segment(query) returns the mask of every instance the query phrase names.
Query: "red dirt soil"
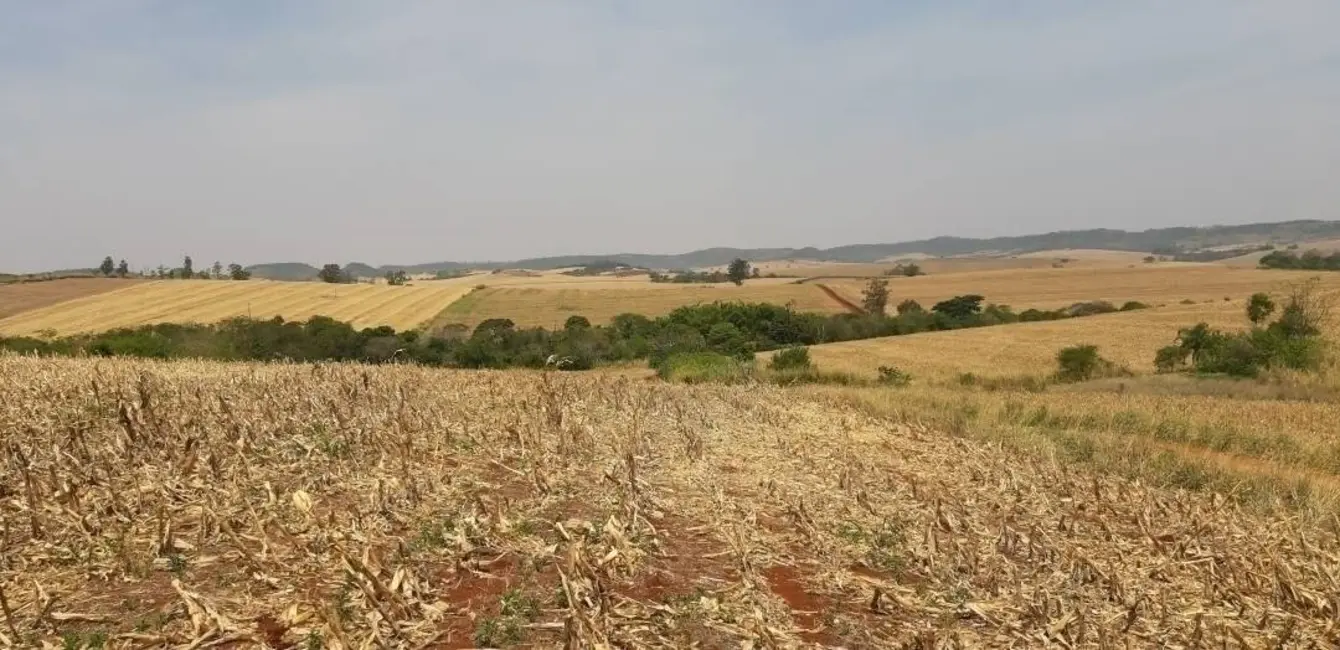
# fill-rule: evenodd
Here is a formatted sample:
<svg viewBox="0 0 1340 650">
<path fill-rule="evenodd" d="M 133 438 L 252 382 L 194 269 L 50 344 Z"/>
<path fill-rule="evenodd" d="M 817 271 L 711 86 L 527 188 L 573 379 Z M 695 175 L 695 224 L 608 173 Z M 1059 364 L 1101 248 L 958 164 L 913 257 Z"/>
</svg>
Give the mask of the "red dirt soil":
<svg viewBox="0 0 1340 650">
<path fill-rule="evenodd" d="M 142 280 L 135 279 L 104 278 L 70 278 L 48 281 L 22 282 L 0 285 L 0 319 L 77 298 L 104 293 L 129 286 Z"/>
</svg>

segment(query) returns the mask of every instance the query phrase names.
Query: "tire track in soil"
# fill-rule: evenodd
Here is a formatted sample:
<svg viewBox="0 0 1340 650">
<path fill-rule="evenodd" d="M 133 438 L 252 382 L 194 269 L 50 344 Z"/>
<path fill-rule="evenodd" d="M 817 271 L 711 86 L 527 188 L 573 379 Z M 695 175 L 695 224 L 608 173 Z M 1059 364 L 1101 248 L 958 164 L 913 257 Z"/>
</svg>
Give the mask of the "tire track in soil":
<svg viewBox="0 0 1340 650">
<path fill-rule="evenodd" d="M 831 299 L 839 304 L 851 313 L 860 315 L 865 313 L 864 309 L 850 300 L 840 294 L 835 290 L 825 284 L 819 283 L 814 283 L 814 286 L 821 290 Z"/>
</svg>

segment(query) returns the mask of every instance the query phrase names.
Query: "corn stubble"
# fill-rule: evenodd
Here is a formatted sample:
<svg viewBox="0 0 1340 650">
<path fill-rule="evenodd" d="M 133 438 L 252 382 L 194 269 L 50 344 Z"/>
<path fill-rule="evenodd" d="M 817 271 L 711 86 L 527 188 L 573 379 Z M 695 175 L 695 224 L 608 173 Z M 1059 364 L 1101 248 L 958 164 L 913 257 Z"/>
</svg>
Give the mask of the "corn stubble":
<svg viewBox="0 0 1340 650">
<path fill-rule="evenodd" d="M 506 646 L 586 648 L 790 647 L 1332 647 L 1338 641 L 1335 533 L 1286 514 L 1246 513 L 1217 495 L 1158 489 L 1059 466 L 916 426 L 899 425 L 779 388 L 685 387 L 599 376 L 439 371 L 413 368 L 28 359 L 0 356 L 0 431 L 4 431 L 0 510 L 0 647 L 99 647 L 443 648 Z"/>
</svg>

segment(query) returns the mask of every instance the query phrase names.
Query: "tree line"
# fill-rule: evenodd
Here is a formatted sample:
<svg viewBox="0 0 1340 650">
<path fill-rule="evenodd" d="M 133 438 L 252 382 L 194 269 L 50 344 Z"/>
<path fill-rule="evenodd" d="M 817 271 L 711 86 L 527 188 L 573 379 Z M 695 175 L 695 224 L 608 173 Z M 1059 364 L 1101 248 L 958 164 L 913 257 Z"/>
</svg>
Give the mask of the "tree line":
<svg viewBox="0 0 1340 650">
<path fill-rule="evenodd" d="M 184 255 L 182 266 L 171 268 L 161 265 L 155 269 L 142 271 L 140 276 L 164 279 L 201 279 L 242 281 L 250 279 L 252 273 L 237 263 L 229 264 L 226 268 L 216 260 L 211 267 L 196 272 L 192 258 Z M 127 277 L 131 275 L 127 261 L 123 259 L 116 264 L 111 256 L 106 256 L 97 269 L 104 277 Z"/>
<path fill-rule="evenodd" d="M 426 332 L 416 330 L 399 332 L 389 327 L 355 329 L 352 325 L 325 317 L 299 321 L 235 318 L 211 325 L 158 324 L 61 338 L 0 338 L 0 349 L 36 354 L 125 356 L 235 360 L 353 361 L 371 362 L 410 361 L 427 365 L 470 368 L 545 367 L 578 370 L 611 363 L 646 360 L 654 366 L 677 354 L 708 351 L 743 359 L 765 350 L 938 330 L 988 326 L 1033 319 L 1059 319 L 1118 310 L 1109 304 L 1046 311 L 1030 310 L 1017 314 L 1006 305 L 985 304 L 981 295 L 965 295 L 942 301 L 925 310 L 913 300 L 900 303 L 897 316 L 873 313 L 828 315 L 800 312 L 776 304 L 727 302 L 681 307 L 658 319 L 630 313 L 617 316 L 607 325 L 593 325 L 583 316 L 571 316 L 562 329 L 522 328 L 509 319 L 490 319 L 475 326 L 453 325 Z"/>
<path fill-rule="evenodd" d="M 1259 261 L 1259 267 L 1269 269 L 1309 270 L 1340 271 L 1340 251 L 1324 254 L 1317 250 L 1308 250 L 1300 255 L 1294 251 L 1289 250 L 1273 251 L 1263 256 Z"/>
</svg>

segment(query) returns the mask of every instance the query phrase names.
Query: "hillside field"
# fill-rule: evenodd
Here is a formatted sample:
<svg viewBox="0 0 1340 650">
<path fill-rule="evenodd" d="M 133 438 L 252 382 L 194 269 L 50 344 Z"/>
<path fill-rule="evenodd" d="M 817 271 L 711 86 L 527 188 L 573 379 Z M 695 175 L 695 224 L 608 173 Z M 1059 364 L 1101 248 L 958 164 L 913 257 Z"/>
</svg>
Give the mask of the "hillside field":
<svg viewBox="0 0 1340 650">
<path fill-rule="evenodd" d="M 1029 374 L 1043 375 L 1055 369 L 1055 355 L 1060 348 L 1081 344 L 1096 344 L 1103 356 L 1138 373 L 1152 374 L 1155 351 L 1173 342 L 1179 329 L 1202 321 L 1223 329 L 1244 329 L 1248 324 L 1243 314 L 1245 300 L 1238 299 L 1106 314 L 1066 320 L 1020 323 L 983 328 L 934 332 L 811 346 L 810 355 L 822 369 L 874 376 L 880 366 L 899 367 L 924 380 L 948 381 L 965 372 L 984 377 L 1009 377 Z"/>
<path fill-rule="evenodd" d="M 816 284 L 798 284 L 774 280 L 752 280 L 739 287 L 728 283 L 704 285 L 691 284 L 615 283 L 590 283 L 583 285 L 556 283 L 545 285 L 492 287 L 472 293 L 451 305 L 436 319 L 438 324 L 460 323 L 472 326 L 491 318 L 509 318 L 519 326 L 561 327 L 567 318 L 573 315 L 585 316 L 593 323 L 606 323 L 619 314 L 632 312 L 652 317 L 660 316 L 682 306 L 721 301 L 765 302 L 793 306 L 795 310 L 828 313 L 842 313 L 850 309 L 829 296 Z"/>
<path fill-rule="evenodd" d="M 389 325 L 401 330 L 420 326 L 470 290 L 465 282 L 400 286 L 361 284 L 332 284 L 305 282 L 249 281 L 164 280 L 139 283 L 113 292 L 76 298 L 0 320 L 0 334 L 12 336 L 36 334 L 48 330 L 65 335 L 161 322 L 210 323 L 236 316 L 267 318 L 280 316 L 293 321 L 321 315 L 352 322 L 357 327 Z"/>
<path fill-rule="evenodd" d="M 982 294 L 988 302 L 1009 305 L 1018 310 L 1030 308 L 1051 309 L 1085 301 L 1106 300 L 1119 305 L 1132 300 L 1154 305 L 1171 305 L 1186 300 L 1198 302 L 1244 299 L 1255 292 L 1276 290 L 1290 283 L 1319 276 L 1326 286 L 1340 288 L 1340 274 L 1232 268 L 1214 264 L 1171 263 L 1143 265 L 1135 267 L 1099 267 L 1024 269 L 895 278 L 889 278 L 890 310 L 903 300 L 914 299 L 929 309 L 935 302 L 958 295 Z M 866 282 L 860 280 L 833 280 L 825 283 L 858 304 Z"/>
<path fill-rule="evenodd" d="M 136 279 L 106 278 L 68 278 L 59 280 L 17 282 L 0 284 L 0 319 L 82 297 L 97 295 L 129 288 L 142 281 Z"/>
</svg>

